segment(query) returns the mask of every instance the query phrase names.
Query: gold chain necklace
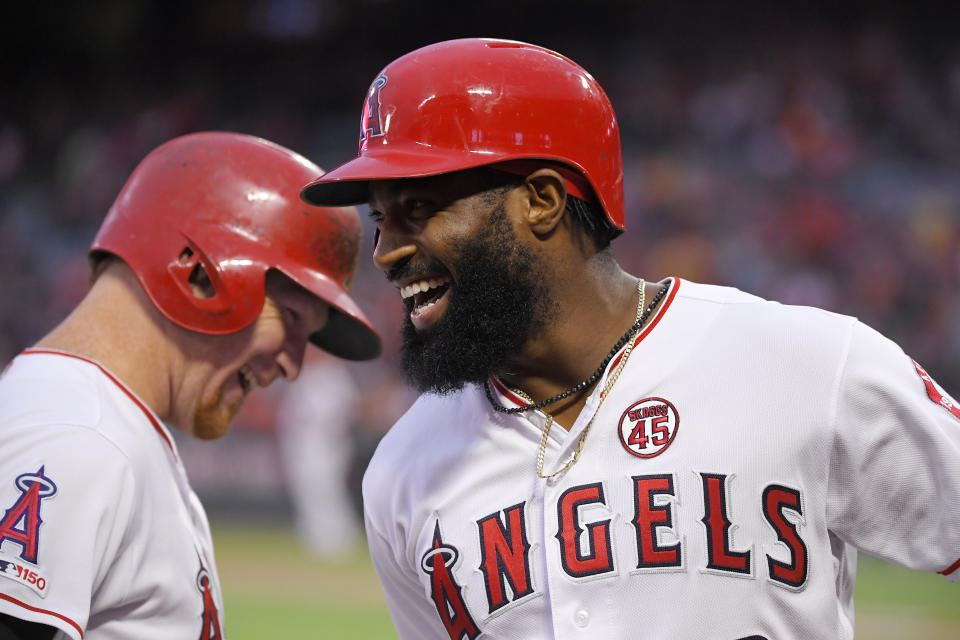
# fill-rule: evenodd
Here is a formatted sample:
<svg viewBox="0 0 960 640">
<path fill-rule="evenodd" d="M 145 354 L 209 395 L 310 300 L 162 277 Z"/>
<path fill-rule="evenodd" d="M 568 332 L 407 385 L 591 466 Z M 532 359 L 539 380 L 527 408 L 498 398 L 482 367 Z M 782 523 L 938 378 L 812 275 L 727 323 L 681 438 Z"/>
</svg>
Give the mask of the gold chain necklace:
<svg viewBox="0 0 960 640">
<path fill-rule="evenodd" d="M 554 420 L 551 414 L 541 409 L 546 417 L 546 422 L 542 430 L 542 435 L 539 445 L 537 459 L 537 474 L 539 478 L 549 479 L 565 471 L 577 461 L 581 455 L 586 437 L 592 425 L 593 419 L 599 410 L 600 406 L 619 377 L 634 347 L 634 340 L 632 335 L 617 366 L 608 378 L 594 413 L 579 438 L 576 450 L 563 467 L 548 475 L 544 475 L 543 470 L 548 439 Z M 644 308 L 645 298 L 645 281 L 641 278 L 638 283 L 638 302 L 635 319 L 635 323 L 639 323 Z M 532 398 L 522 390 L 512 389 L 512 391 L 532 404 Z M 639 326 L 636 331 L 640 331 L 643 326 Z M 654 301 L 653 305 L 659 300 L 659 296 Z M 652 305 L 648 312 L 652 311 Z"/>
</svg>

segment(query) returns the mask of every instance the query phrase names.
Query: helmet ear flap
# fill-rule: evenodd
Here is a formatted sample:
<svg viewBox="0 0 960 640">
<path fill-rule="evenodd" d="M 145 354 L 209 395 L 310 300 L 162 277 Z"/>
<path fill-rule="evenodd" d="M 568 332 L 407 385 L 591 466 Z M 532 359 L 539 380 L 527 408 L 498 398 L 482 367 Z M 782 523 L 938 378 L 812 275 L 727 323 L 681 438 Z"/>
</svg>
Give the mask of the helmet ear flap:
<svg viewBox="0 0 960 640">
<path fill-rule="evenodd" d="M 188 279 L 195 297 L 203 299 L 208 299 L 216 296 L 216 290 L 202 262 L 197 261 L 192 271 L 191 271 Z M 181 260 L 185 259 L 184 257 L 189 248 L 187 248 L 181 255 Z"/>
<path fill-rule="evenodd" d="M 209 314 L 217 315 L 229 312 L 233 306 L 229 295 L 226 295 L 226 284 L 218 267 L 192 242 L 188 239 L 188 243 L 175 260 L 170 263 L 167 268 L 176 286 L 189 304 Z"/>
</svg>

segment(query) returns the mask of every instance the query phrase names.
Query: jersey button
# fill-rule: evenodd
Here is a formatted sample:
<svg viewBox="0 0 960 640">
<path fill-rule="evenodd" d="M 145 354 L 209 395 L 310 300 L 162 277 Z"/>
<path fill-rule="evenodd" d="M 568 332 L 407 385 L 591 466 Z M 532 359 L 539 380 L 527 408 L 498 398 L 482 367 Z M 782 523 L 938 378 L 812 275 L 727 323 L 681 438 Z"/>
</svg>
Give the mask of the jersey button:
<svg viewBox="0 0 960 640">
<path fill-rule="evenodd" d="M 574 615 L 574 622 L 576 626 L 582 628 L 586 627 L 589 621 L 589 615 L 588 611 L 584 609 L 579 609 Z"/>
</svg>

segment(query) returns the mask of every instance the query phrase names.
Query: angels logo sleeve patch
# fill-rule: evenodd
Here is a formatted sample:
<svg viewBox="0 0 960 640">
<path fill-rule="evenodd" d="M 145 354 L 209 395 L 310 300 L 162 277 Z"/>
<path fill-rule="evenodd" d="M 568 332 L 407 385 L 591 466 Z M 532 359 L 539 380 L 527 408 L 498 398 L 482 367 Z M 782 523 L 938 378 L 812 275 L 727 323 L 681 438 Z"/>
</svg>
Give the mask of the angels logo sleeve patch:
<svg viewBox="0 0 960 640">
<path fill-rule="evenodd" d="M 47 596 L 48 580 L 39 570 L 39 544 L 42 521 L 41 510 L 43 501 L 57 494 L 57 488 L 53 480 L 45 475 L 44 465 L 36 471 L 21 474 L 15 478 L 14 484 L 20 495 L 6 510 L 0 524 L 0 576 L 10 579 L 23 585 L 32 590 L 42 597 Z"/>
</svg>

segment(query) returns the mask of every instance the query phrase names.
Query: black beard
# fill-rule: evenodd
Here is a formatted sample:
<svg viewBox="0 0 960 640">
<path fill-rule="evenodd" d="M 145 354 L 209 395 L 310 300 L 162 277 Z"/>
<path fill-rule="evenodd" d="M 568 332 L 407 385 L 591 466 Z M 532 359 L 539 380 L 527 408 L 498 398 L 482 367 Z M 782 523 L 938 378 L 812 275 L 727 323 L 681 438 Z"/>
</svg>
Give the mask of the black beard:
<svg viewBox="0 0 960 640">
<path fill-rule="evenodd" d="M 492 373 L 500 372 L 509 359 L 517 354 L 534 333 L 549 322 L 551 316 L 544 270 L 532 252 L 520 244 L 501 205 L 491 213 L 489 222 L 479 234 L 459 247 L 456 283 L 451 283 L 450 300 L 444 316 L 430 329 L 421 333 L 416 330 L 409 317 L 413 298 L 408 299 L 407 312 L 402 329 L 401 365 L 409 382 L 419 390 L 447 394 L 458 390 L 468 383 L 482 384 Z"/>
</svg>

